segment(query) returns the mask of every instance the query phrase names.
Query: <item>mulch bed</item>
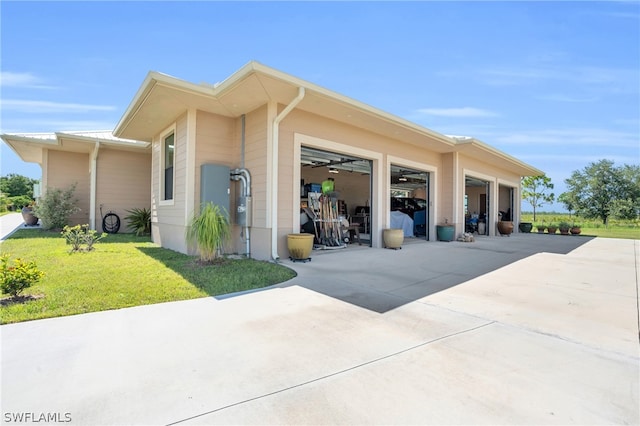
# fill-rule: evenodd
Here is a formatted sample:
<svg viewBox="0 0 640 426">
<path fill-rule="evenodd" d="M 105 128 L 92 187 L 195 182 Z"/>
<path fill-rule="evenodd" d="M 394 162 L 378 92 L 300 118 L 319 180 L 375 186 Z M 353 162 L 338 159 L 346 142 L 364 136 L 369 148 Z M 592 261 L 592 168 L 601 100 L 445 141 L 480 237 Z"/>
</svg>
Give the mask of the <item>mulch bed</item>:
<svg viewBox="0 0 640 426">
<path fill-rule="evenodd" d="M 26 303 L 31 301 L 40 299 L 44 297 L 44 294 L 38 294 L 34 295 L 25 295 L 13 296 L 1 299 L 0 300 L 0 306 L 4 307 L 9 306 L 15 304 Z"/>
</svg>

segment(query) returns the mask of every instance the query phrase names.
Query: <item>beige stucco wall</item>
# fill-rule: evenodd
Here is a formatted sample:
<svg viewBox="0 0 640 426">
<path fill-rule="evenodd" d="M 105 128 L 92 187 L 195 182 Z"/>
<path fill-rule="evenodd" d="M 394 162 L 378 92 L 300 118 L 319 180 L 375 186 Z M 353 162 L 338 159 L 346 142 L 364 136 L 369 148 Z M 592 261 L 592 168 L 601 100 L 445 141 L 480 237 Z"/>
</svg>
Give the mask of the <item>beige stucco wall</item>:
<svg viewBox="0 0 640 426">
<path fill-rule="evenodd" d="M 390 164 L 411 163 L 411 166 L 433 172 L 441 167 L 441 157 L 437 154 L 399 140 L 384 137 L 360 128 L 321 117 L 299 110 L 293 110 L 281 123 L 279 132 L 278 203 L 280 207 L 278 215 L 278 253 L 280 257 L 288 256 L 286 245 L 286 235 L 291 232 L 296 232 L 296 225 L 299 219 L 297 210 L 294 206 L 299 205 L 299 188 L 300 182 L 295 171 L 300 167 L 299 157 L 295 155 L 295 135 L 299 134 L 327 141 L 345 147 L 345 153 L 373 161 L 372 186 L 372 196 L 370 201 L 367 193 L 362 195 L 363 205 L 368 201 L 372 209 L 373 247 L 382 247 L 382 230 L 389 225 L 390 210 L 389 203 Z M 329 147 L 312 145 L 317 148 L 333 150 Z M 372 152 L 370 158 L 361 152 Z M 362 186 L 358 182 L 354 190 Z M 434 212 L 439 207 L 434 206 Z"/>
<path fill-rule="evenodd" d="M 463 154 L 459 154 L 459 165 L 458 172 L 459 189 L 460 193 L 464 195 L 465 191 L 465 176 L 470 176 L 489 182 L 489 209 L 487 221 L 490 235 L 496 235 L 496 229 L 494 225 L 498 222 L 498 212 L 501 210 L 507 211 L 509 204 L 509 190 L 513 187 L 514 195 L 514 199 L 512 215 L 512 219 L 516 225 L 519 221 L 520 213 L 520 176 L 503 168 L 492 165 Z M 464 221 L 464 212 L 461 208 L 457 213 L 458 221 Z"/>
<path fill-rule="evenodd" d="M 102 223 L 100 205 L 103 205 L 102 214 L 112 211 L 120 216 L 121 222 L 120 232 L 131 232 L 124 217 L 130 214 L 126 211 L 135 208 L 143 208 L 150 209 L 151 177 L 151 155 L 147 152 L 135 152 L 101 148 L 98 155 L 96 167 L 96 229 L 102 230 Z"/>
<path fill-rule="evenodd" d="M 46 167 L 42 167 L 46 172 L 46 177 L 43 177 L 44 191 L 48 188 L 55 188 L 63 190 L 68 189 L 71 185 L 76 184 L 74 196 L 77 200 L 76 204 L 81 210 L 69 217 L 70 225 L 83 224 L 89 224 L 90 196 L 90 183 L 89 154 L 76 153 L 53 150 L 46 150 L 44 155 L 46 156 Z"/>
<path fill-rule="evenodd" d="M 322 169 L 300 170 L 299 147 L 306 144 L 300 140 L 314 140 L 309 146 L 335 151 L 338 146 L 345 153 L 372 160 L 373 175 L 350 178 L 336 175 L 336 187 L 351 199 L 349 213 L 357 205 L 370 204 L 375 217 L 374 222 L 373 247 L 380 247 L 382 229 L 389 224 L 389 171 L 391 164 L 402 165 L 429 172 L 431 181 L 430 234 L 435 237 L 435 224 L 444 222 L 445 218 L 457 226 L 457 232 L 464 230 L 464 175 L 476 175 L 491 181 L 494 188 L 513 185 L 517 189 L 520 178 L 503 169 L 482 162 L 459 153 L 440 154 L 402 141 L 381 136 L 360 128 L 294 109 L 279 125 L 277 181 L 277 253 L 280 258 L 287 258 L 286 234 L 297 231 L 299 222 L 300 178 L 308 182 L 320 182 L 328 176 Z M 174 200 L 170 202 L 160 201 L 160 158 L 162 138 L 166 132 L 155 136 L 152 147 L 153 163 L 151 176 L 154 240 L 165 247 L 187 253 L 184 232 L 190 214 L 199 205 L 200 165 L 208 162 L 228 165 L 231 169 L 241 167 L 241 118 L 229 118 L 191 109 L 175 122 L 176 138 Z M 270 172 L 272 119 L 285 107 L 270 103 L 246 114 L 244 156 L 244 166 L 252 175 L 252 199 L 251 254 L 255 259 L 271 259 L 271 218 L 269 185 L 273 177 Z M 244 253 L 244 243 L 238 227 L 234 225 L 232 245 L 226 251 Z M 231 182 L 230 204 L 233 222 L 236 196 L 241 192 L 239 183 Z M 372 197 L 368 193 L 369 179 L 372 183 Z M 497 198 L 493 209 L 497 211 Z"/>
</svg>

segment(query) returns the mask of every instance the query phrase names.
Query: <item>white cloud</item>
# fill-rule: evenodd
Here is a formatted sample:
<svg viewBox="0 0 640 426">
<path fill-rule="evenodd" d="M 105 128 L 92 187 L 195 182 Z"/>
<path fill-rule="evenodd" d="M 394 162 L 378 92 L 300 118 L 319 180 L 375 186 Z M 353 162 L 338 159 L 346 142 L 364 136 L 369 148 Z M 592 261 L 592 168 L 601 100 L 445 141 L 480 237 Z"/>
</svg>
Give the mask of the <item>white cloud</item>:
<svg viewBox="0 0 640 426">
<path fill-rule="evenodd" d="M 471 107 L 461 107 L 459 108 L 430 108 L 418 109 L 417 113 L 429 115 L 433 116 L 450 117 L 465 117 L 469 118 L 474 117 L 495 117 L 499 116 L 499 114 L 488 110 Z"/>
<path fill-rule="evenodd" d="M 25 113 L 81 113 L 99 111 L 112 111 L 116 109 L 116 106 L 102 105 L 96 105 L 69 103 L 64 103 L 45 101 L 18 100 L 8 99 L 2 101 L 0 105 L 4 111 L 13 111 Z"/>
<path fill-rule="evenodd" d="M 0 71 L 0 86 L 5 87 L 25 88 L 40 89 L 52 89 L 55 87 L 44 84 L 44 81 L 40 78 L 31 73 L 20 73 L 5 71 Z"/>
</svg>

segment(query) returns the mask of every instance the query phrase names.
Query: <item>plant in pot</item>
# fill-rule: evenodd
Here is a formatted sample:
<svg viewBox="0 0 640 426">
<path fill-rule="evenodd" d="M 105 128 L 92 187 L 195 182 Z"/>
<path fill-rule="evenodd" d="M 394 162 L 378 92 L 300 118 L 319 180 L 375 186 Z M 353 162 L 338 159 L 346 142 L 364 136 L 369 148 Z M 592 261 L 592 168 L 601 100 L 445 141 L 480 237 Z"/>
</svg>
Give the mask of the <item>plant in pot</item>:
<svg viewBox="0 0 640 426">
<path fill-rule="evenodd" d="M 200 254 L 200 260 L 204 263 L 211 263 L 216 259 L 231 235 L 230 228 L 226 212 L 217 205 L 209 202 L 203 205 L 200 214 L 195 213 L 190 221 L 185 234 L 188 244 L 192 246 L 196 246 Z"/>
<path fill-rule="evenodd" d="M 530 233 L 533 227 L 533 223 L 529 222 L 520 222 L 518 227 L 521 233 Z"/>
<path fill-rule="evenodd" d="M 536 225 L 536 229 L 538 233 L 543 234 L 547 227 L 544 223 L 540 223 Z"/>
<path fill-rule="evenodd" d="M 571 225 L 567 222 L 564 221 L 559 223 L 558 228 L 561 234 L 564 235 L 569 235 Z"/>
<path fill-rule="evenodd" d="M 573 235 L 579 235 L 581 232 L 581 226 L 580 224 L 576 224 L 574 223 L 570 229 L 570 233 Z"/>
<path fill-rule="evenodd" d="M 558 228 L 558 225 L 554 223 L 549 223 L 551 224 L 547 225 L 547 230 L 548 234 L 555 234 Z"/>
<path fill-rule="evenodd" d="M 455 232 L 455 226 L 448 223 L 448 219 L 445 218 L 444 223 L 436 226 L 437 236 L 438 241 L 445 241 L 449 242 L 454 240 Z"/>
</svg>

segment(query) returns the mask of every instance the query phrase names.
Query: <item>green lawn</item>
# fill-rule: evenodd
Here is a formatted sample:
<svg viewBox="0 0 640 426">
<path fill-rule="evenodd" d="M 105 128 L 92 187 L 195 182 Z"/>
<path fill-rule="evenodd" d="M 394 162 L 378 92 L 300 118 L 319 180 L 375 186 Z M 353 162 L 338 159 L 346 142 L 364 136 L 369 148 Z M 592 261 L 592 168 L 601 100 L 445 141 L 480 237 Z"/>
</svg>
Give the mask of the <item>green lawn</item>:
<svg viewBox="0 0 640 426">
<path fill-rule="evenodd" d="M 608 225 L 605 226 L 601 221 L 592 219 L 586 219 L 570 215 L 567 213 L 549 213 L 545 212 L 536 214 L 536 222 L 533 221 L 533 214 L 526 212 L 521 215 L 522 222 L 534 222 L 534 228 L 531 232 L 536 232 L 535 225 L 539 223 L 555 223 L 557 224 L 563 221 L 573 224 L 573 223 L 580 224 L 581 228 L 581 235 L 610 238 L 633 239 L 640 239 L 640 221 L 636 221 L 610 220 Z"/>
<path fill-rule="evenodd" d="M 40 295 L 45 297 L 23 303 L 4 305 L 0 308 L 0 323 L 9 323 L 128 307 L 141 305 L 219 295 L 269 286 L 293 278 L 296 273 L 281 265 L 249 259 L 232 260 L 227 258 L 223 264 L 202 266 L 196 258 L 158 247 L 147 238 L 126 234 L 111 235 L 97 244 L 92 252 L 69 253 L 69 247 L 59 233 L 36 230 L 19 230 L 0 245 L 3 253 L 10 253 L 12 258 L 20 257 L 25 260 L 34 260 L 45 275 L 40 282 L 26 290 L 23 294 Z"/>
</svg>

